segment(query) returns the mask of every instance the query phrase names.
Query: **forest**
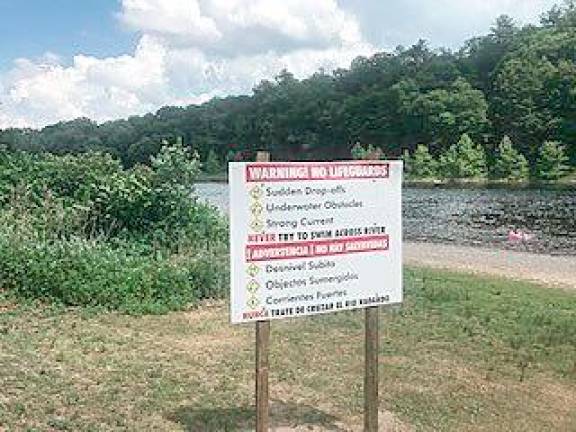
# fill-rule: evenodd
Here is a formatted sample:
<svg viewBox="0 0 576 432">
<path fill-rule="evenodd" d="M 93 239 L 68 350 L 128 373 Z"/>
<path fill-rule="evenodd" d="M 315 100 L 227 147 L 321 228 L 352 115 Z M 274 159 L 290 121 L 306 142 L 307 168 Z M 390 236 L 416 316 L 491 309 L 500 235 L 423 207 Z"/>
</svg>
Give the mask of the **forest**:
<svg viewBox="0 0 576 432">
<path fill-rule="evenodd" d="M 576 163 L 576 2 L 569 1 L 542 14 L 539 25 L 518 26 L 509 16 L 499 16 L 488 34 L 468 40 L 459 50 L 433 49 L 422 39 L 409 48 L 399 46 L 392 52 L 381 52 L 369 57 L 357 57 L 348 69 L 339 69 L 332 72 L 320 71 L 307 79 L 299 80 L 286 70 L 273 79 L 260 82 L 250 95 L 216 98 L 204 104 L 184 107 L 164 107 L 153 113 L 98 124 L 87 117 L 59 123 L 40 129 L 6 129 L 0 131 L 0 146 L 10 151 L 45 152 L 60 155 L 97 151 L 112 154 L 127 168 L 140 164 L 148 164 L 164 145 L 179 142 L 200 155 L 206 172 L 223 171 L 227 160 L 250 160 L 255 150 L 269 150 L 275 159 L 292 160 L 343 159 L 357 157 L 376 149 L 380 155 L 391 158 L 404 157 L 414 177 L 490 177 L 518 179 L 530 177 L 553 180 L 567 174 Z"/>
</svg>

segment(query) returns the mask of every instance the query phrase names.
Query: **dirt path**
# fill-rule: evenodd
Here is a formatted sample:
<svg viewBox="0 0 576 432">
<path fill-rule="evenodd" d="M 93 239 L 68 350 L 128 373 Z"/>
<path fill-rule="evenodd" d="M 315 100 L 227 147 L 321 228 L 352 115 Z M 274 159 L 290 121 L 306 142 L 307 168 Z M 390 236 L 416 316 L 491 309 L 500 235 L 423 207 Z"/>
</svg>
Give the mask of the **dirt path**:
<svg viewBox="0 0 576 432">
<path fill-rule="evenodd" d="M 437 268 L 441 268 L 502 276 L 522 280 L 528 280 L 576 290 L 576 257 L 565 257 L 533 254 L 522 252 L 451 245 L 446 245 L 426 243 L 414 243 L 406 242 L 404 246 L 404 263 L 411 265 L 422 265 Z"/>
</svg>

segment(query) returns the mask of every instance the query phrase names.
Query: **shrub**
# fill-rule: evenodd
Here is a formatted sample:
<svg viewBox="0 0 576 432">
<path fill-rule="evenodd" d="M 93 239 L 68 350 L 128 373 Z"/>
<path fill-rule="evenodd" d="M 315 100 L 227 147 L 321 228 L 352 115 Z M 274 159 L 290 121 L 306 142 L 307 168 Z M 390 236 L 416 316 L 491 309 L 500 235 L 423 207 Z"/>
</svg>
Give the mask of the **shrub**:
<svg viewBox="0 0 576 432">
<path fill-rule="evenodd" d="M 107 156 L 92 154 L 73 156 L 34 155 L 23 153 L 1 155 L 0 190 L 0 288 L 20 298 L 38 299 L 76 306 L 95 306 L 134 312 L 157 312 L 181 308 L 202 298 L 222 296 L 225 292 L 227 272 L 226 259 L 227 223 L 217 210 L 207 205 L 199 203 L 193 193 L 195 180 L 199 169 L 198 157 L 179 144 L 165 147 L 151 162 L 151 168 L 139 166 L 124 171 L 118 162 Z"/>
<path fill-rule="evenodd" d="M 419 179 L 431 179 L 437 177 L 437 163 L 431 155 L 427 146 L 423 144 L 419 144 L 412 155 L 407 154 L 408 158 L 405 162 L 407 166 L 407 173 L 410 178 Z"/>
<path fill-rule="evenodd" d="M 566 174 L 569 168 L 568 163 L 568 158 L 565 152 L 565 148 L 558 142 L 552 141 L 547 141 L 540 147 L 536 170 L 536 174 L 539 179 L 547 181 L 552 181 L 557 180 Z"/>
<path fill-rule="evenodd" d="M 525 157 L 513 147 L 512 142 L 508 136 L 504 136 L 498 147 L 494 171 L 496 178 L 514 181 L 526 180 L 529 176 L 529 166 Z"/>
<path fill-rule="evenodd" d="M 475 144 L 467 134 L 463 134 L 458 142 L 454 144 L 441 155 L 440 160 L 440 170 L 442 175 L 446 178 L 484 178 L 487 173 L 487 167 L 486 156 L 481 146 Z"/>
<path fill-rule="evenodd" d="M 217 154 L 211 149 L 208 153 L 206 160 L 204 164 L 204 170 L 207 174 L 214 175 L 218 174 L 222 172 L 222 167 L 218 158 Z"/>
<path fill-rule="evenodd" d="M 75 216 L 82 214 L 84 218 L 83 224 L 86 234 L 114 236 L 131 234 L 142 235 L 160 230 L 179 230 L 190 225 L 195 218 L 198 207 L 193 192 L 200 165 L 197 155 L 192 154 L 180 144 L 164 146 L 156 157 L 152 158 L 151 167 L 139 166 L 124 171 L 119 162 L 107 155 L 97 154 L 84 154 L 76 156 L 33 155 L 24 153 L 3 156 L 0 162 L 3 168 L 0 180 L 0 197 L 5 206 L 10 201 L 18 201 L 32 211 L 36 207 L 38 213 L 45 211 L 48 201 L 56 201 L 70 213 L 76 210 Z"/>
<path fill-rule="evenodd" d="M 237 152 L 236 152 L 233 150 L 229 150 L 226 155 L 226 163 L 233 162 L 237 159 Z"/>
<path fill-rule="evenodd" d="M 351 149 L 351 155 L 352 159 L 356 160 L 360 160 L 364 159 L 365 153 L 366 152 L 363 146 L 358 142 L 357 141 Z"/>
<path fill-rule="evenodd" d="M 152 253 L 143 246 L 131 243 L 110 244 L 99 240 L 89 240 L 78 237 L 67 239 L 45 239 L 32 232 L 23 232 L 16 228 L 4 225 L 0 230 L 0 286 L 19 298 L 36 299 L 72 306 L 89 306 L 135 313 L 162 312 L 181 308 L 205 298 L 221 297 L 225 292 L 227 273 L 220 254 L 189 255 L 181 256 L 176 260 L 172 256 Z"/>
<path fill-rule="evenodd" d="M 41 201 L 47 193 L 55 197 L 67 198 L 71 201 L 82 201 L 88 189 L 108 177 L 122 174 L 122 168 L 119 161 L 115 160 L 108 154 L 96 153 L 88 153 L 76 155 L 57 156 L 49 153 L 41 154 L 34 154 L 22 152 L 8 153 L 0 153 L 0 202 L 5 204 L 12 192 L 17 188 L 23 193 L 27 194 L 31 200 Z"/>
<path fill-rule="evenodd" d="M 385 155 L 381 148 L 375 146 L 370 144 L 366 147 L 362 146 L 358 141 L 351 149 L 351 157 L 356 160 L 364 160 L 368 159 L 372 160 L 385 159 Z"/>
</svg>

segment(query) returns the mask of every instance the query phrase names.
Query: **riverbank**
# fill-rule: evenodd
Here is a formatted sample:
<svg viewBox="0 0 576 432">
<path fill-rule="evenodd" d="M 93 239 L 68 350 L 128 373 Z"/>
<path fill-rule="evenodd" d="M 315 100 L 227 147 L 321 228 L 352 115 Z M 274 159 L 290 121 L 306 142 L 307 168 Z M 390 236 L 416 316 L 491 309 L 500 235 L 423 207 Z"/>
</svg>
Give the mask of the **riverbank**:
<svg viewBox="0 0 576 432">
<path fill-rule="evenodd" d="M 136 317 L 113 313 L 92 314 L 86 309 L 57 310 L 20 306 L 0 315 L 0 430 L 149 431 L 250 431 L 254 421 L 253 401 L 254 325 L 230 326 L 226 301 L 216 301 L 185 312 Z M 384 309 L 381 316 L 380 381 L 380 407 L 384 428 L 400 432 L 423 431 L 475 431 L 506 430 L 511 432 L 576 430 L 576 332 L 576 297 L 564 291 L 524 283 L 408 267 L 405 274 L 405 302 L 400 308 Z M 362 431 L 363 314 L 357 311 L 273 322 L 270 361 L 270 389 L 272 404 L 272 425 L 279 431 Z"/>
<path fill-rule="evenodd" d="M 521 280 L 537 282 L 546 285 L 576 290 L 576 256 L 554 256 L 507 250 L 502 250 L 474 247 L 439 244 L 406 242 L 404 246 L 404 262 L 409 265 L 414 265 L 480 274 L 500 276 L 516 280 Z"/>
<path fill-rule="evenodd" d="M 451 188 L 457 187 L 482 188 L 499 188 L 518 189 L 547 188 L 576 189 L 576 173 L 570 175 L 553 182 L 547 182 L 535 180 L 514 182 L 503 180 L 477 179 L 424 179 L 416 180 L 404 179 L 403 183 L 403 187 L 426 188 L 444 187 Z M 207 183 L 228 183 L 228 173 L 212 174 L 203 173 L 199 173 L 198 182 Z"/>
<path fill-rule="evenodd" d="M 203 172 L 200 172 L 198 176 L 197 182 L 202 183 L 228 183 L 228 177 L 227 173 L 215 174 L 207 174 Z"/>
</svg>

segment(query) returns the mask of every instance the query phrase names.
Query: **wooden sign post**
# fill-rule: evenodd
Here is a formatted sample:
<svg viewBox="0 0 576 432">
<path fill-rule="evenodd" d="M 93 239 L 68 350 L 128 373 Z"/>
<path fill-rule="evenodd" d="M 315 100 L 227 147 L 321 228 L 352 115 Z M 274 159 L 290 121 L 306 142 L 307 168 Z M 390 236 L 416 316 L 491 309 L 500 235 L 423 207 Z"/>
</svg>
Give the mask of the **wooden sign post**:
<svg viewBox="0 0 576 432">
<path fill-rule="evenodd" d="M 230 202 L 231 323 L 255 323 L 256 432 L 270 431 L 269 396 L 269 356 L 271 320 L 306 316 L 348 310 L 365 309 L 365 368 L 364 385 L 365 411 L 364 428 L 366 432 L 376 432 L 378 428 L 378 334 L 379 306 L 402 303 L 402 258 L 401 199 L 402 163 L 398 161 L 270 162 L 270 153 L 259 151 L 255 162 L 234 162 L 229 164 Z M 386 274 L 386 285 L 381 282 L 382 274 Z"/>
<path fill-rule="evenodd" d="M 256 419 L 256 432 L 268 432 L 269 428 L 269 355 L 270 333 L 270 321 L 258 321 L 256 324 Z M 267 152 L 257 152 L 256 162 L 270 162 L 270 154 Z"/>
<path fill-rule="evenodd" d="M 270 321 L 260 321 L 256 323 L 256 425 L 256 432 L 268 432 L 269 428 L 269 351 L 270 329 Z"/>
<path fill-rule="evenodd" d="M 370 307 L 365 309 L 365 368 L 364 391 L 364 404 L 365 408 L 364 417 L 364 428 L 365 432 L 377 432 L 378 428 L 379 399 L 378 396 L 378 366 L 379 334 L 379 307 Z"/>
</svg>

